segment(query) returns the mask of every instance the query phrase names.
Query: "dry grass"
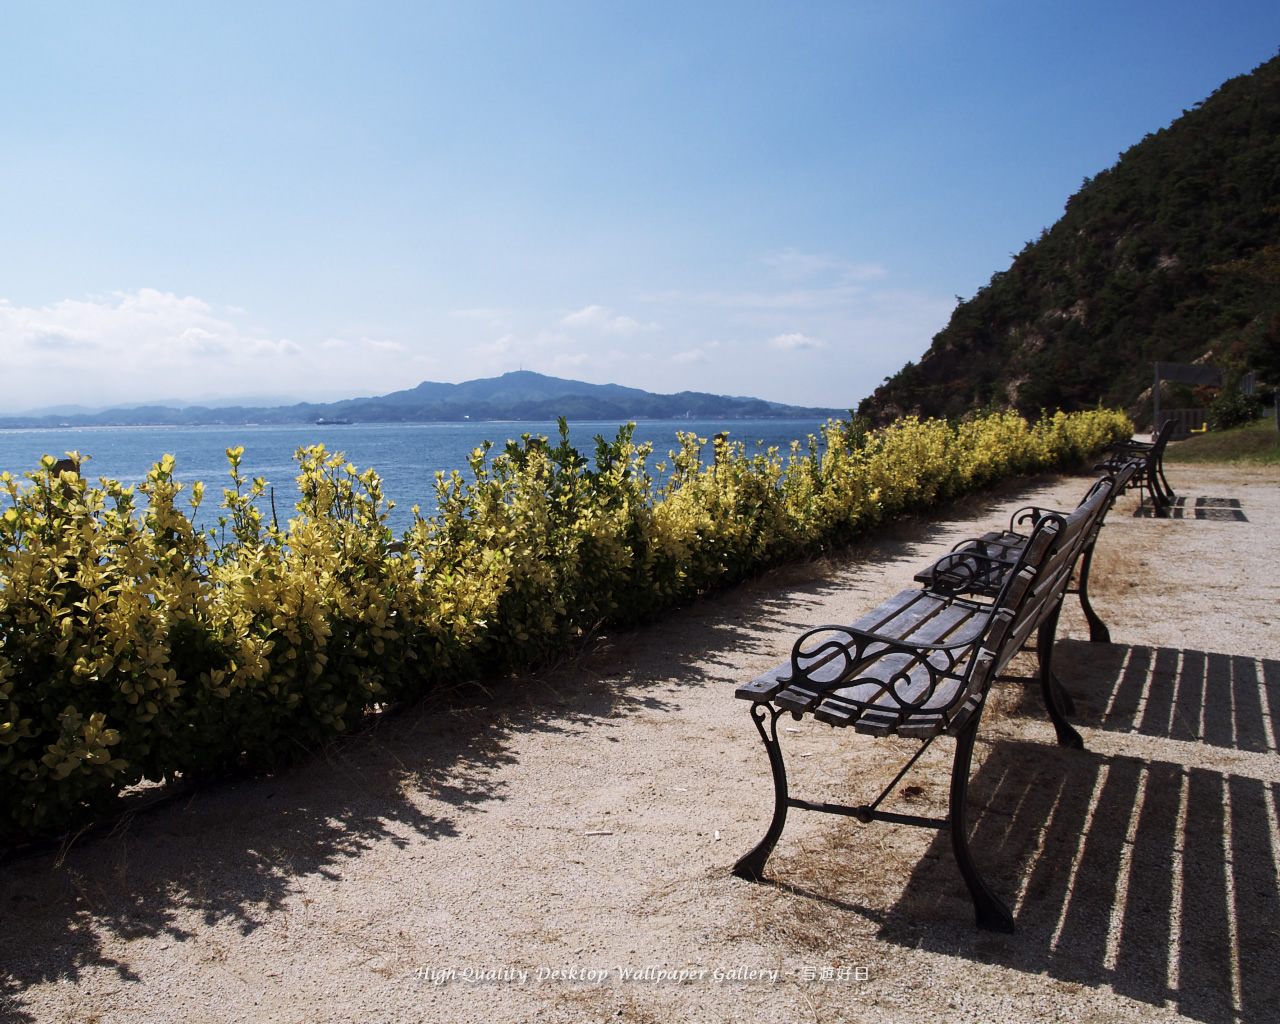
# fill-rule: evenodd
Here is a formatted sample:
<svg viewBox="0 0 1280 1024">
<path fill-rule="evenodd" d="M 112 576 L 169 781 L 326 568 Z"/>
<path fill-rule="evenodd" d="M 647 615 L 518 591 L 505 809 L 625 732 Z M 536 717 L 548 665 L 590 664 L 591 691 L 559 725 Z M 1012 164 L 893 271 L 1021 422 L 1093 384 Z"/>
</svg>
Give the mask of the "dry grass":
<svg viewBox="0 0 1280 1024">
<path fill-rule="evenodd" d="M 1274 418 L 1266 418 L 1245 426 L 1225 431 L 1208 433 L 1170 444 L 1166 450 L 1165 461 L 1171 463 L 1229 463 L 1238 462 L 1268 465 L 1280 464 L 1280 432 Z"/>
</svg>

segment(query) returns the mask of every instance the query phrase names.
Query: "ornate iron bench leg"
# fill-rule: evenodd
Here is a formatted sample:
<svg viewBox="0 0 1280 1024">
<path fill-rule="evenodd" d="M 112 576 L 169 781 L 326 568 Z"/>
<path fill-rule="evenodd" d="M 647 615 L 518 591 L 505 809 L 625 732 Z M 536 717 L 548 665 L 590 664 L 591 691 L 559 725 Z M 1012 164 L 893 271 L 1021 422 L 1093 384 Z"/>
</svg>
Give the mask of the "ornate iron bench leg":
<svg viewBox="0 0 1280 1024">
<path fill-rule="evenodd" d="M 1014 919 L 1007 907 L 989 887 L 976 868 L 969 847 L 966 820 L 966 800 L 972 755 L 980 713 L 976 713 L 957 736 L 950 790 L 949 820 L 953 852 L 963 878 L 970 892 L 974 907 L 977 928 L 1011 934 L 1014 930 Z"/>
<path fill-rule="evenodd" d="M 1090 628 L 1090 641 L 1097 643 L 1110 643 L 1109 629 L 1094 610 L 1089 599 L 1088 586 L 1091 563 L 1095 546 L 1091 544 L 1082 554 L 1078 574 L 1078 595 L 1081 607 Z M 1069 714 L 1073 709 L 1067 708 Z"/>
<path fill-rule="evenodd" d="M 1162 488 L 1158 475 L 1158 466 L 1153 460 L 1149 460 L 1146 472 L 1147 482 L 1147 489 L 1152 501 L 1154 513 L 1157 517 L 1164 518 L 1169 517 L 1169 511 L 1172 501 Z"/>
<path fill-rule="evenodd" d="M 1037 636 L 1037 650 L 1042 691 L 1048 714 L 1055 728 L 1059 745 L 1077 749 L 1084 749 L 1083 739 L 1067 720 L 1060 694 L 1060 685 L 1052 672 L 1052 654 L 1057 624 L 1061 609 L 1060 603 L 1048 618 L 1039 628 Z"/>
<path fill-rule="evenodd" d="M 1070 693 L 1063 685 L 1059 677 L 1054 672 L 1053 677 L 1053 683 L 1060 707 L 1065 716 L 1070 717 L 1075 715 L 1076 711 L 1076 705 L 1074 699 Z"/>
<path fill-rule="evenodd" d="M 1166 505 L 1172 505 L 1176 499 L 1176 495 L 1172 488 L 1169 484 L 1163 470 L 1163 454 L 1157 461 L 1156 473 L 1162 486 L 1162 491 L 1165 498 Z"/>
<path fill-rule="evenodd" d="M 782 711 L 766 704 L 754 703 L 751 708 L 751 715 L 767 751 L 772 772 L 775 792 L 775 806 L 772 821 L 764 837 L 755 847 L 736 862 L 732 870 L 732 875 L 753 881 L 762 881 L 764 867 L 784 829 L 788 806 L 788 791 L 785 769 L 777 737 L 776 724 Z M 768 729 L 764 723 L 765 715 L 770 715 Z"/>
</svg>

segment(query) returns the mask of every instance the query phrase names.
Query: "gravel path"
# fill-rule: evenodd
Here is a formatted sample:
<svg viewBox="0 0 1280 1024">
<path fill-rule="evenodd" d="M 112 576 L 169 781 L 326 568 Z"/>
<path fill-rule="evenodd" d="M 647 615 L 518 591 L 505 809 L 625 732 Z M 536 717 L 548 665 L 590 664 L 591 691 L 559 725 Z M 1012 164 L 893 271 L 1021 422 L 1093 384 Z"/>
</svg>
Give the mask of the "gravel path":
<svg viewBox="0 0 1280 1024">
<path fill-rule="evenodd" d="M 1280 1019 L 1277 973 L 1280 654 L 1280 475 L 1273 469 L 1173 467 L 1171 483 L 1191 500 L 1183 519 L 1135 519 L 1135 497 L 1123 497 L 1105 527 L 1094 567 L 1095 605 L 1112 628 L 1113 644 L 1093 645 L 1072 598 L 1060 626 L 1059 674 L 1076 695 L 1087 752 L 1057 749 L 1034 689 L 999 683 L 980 730 L 972 795 L 973 846 L 995 889 L 1016 909 L 1017 935 L 979 934 L 945 835 L 795 812 L 769 868 L 774 886 L 732 879 L 727 868 L 764 833 L 772 801 L 765 756 L 734 686 L 781 660 L 801 628 L 852 619 L 906 585 L 916 568 L 1028 502 L 1072 507 L 1088 485 L 1085 477 L 1049 478 L 949 507 L 947 522 L 925 519 L 898 526 L 833 562 L 798 566 L 696 602 L 652 627 L 602 637 L 574 659 L 534 677 L 494 682 L 485 702 L 412 708 L 291 773 L 204 790 L 55 851 L 6 858 L 0 878 L 0 1021 L 159 1022 L 176 1021 L 819 1021 L 1263 1021 Z M 915 745 L 839 732 L 806 719 L 784 735 L 797 795 L 865 800 Z M 951 743 L 942 741 L 923 758 L 900 803 L 914 814 L 944 814 Z M 1239 499 L 1243 522 L 1231 510 L 1195 511 L 1196 496 Z"/>
</svg>

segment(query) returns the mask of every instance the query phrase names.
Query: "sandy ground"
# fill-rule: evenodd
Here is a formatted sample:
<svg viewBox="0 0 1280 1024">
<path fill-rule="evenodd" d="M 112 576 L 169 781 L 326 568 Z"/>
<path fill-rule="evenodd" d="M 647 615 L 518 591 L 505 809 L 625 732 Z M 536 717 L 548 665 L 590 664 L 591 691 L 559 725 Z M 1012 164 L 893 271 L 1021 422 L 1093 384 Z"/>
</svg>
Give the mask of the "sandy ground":
<svg viewBox="0 0 1280 1024">
<path fill-rule="evenodd" d="M 764 833 L 772 804 L 766 757 L 734 686 L 782 660 L 800 629 L 856 619 L 956 541 L 1001 523 L 1025 502 L 1072 507 L 1088 486 L 1085 477 L 1044 479 L 950 507 L 941 518 L 903 524 L 831 562 L 794 567 L 699 601 L 649 628 L 604 636 L 574 659 L 538 677 L 495 682 L 483 703 L 412 708 L 291 773 L 214 788 L 132 817 L 66 848 L 6 858 L 0 868 L 0 1021 L 153 1022 L 177 1021 L 1112 1021 L 1274 1021 L 1280 1019 L 1277 710 L 1280 706 L 1280 475 L 1273 469 L 1173 467 L 1172 484 L 1190 499 L 1182 519 L 1134 518 L 1135 497 L 1123 497 L 1104 528 L 1094 569 L 1095 605 L 1111 627 L 1113 644 L 1093 644 L 1071 597 L 1055 654 L 1060 675 L 1075 695 L 1086 752 L 1056 748 L 1035 688 L 1000 682 L 979 732 L 970 814 L 975 856 L 1018 919 L 1014 936 L 980 933 L 944 834 L 794 811 L 763 885 L 731 878 L 728 867 Z M 783 734 L 796 796 L 861 802 L 874 795 L 915 744 L 834 730 L 806 719 Z M 895 806 L 919 814 L 944 814 L 951 740 L 927 751 Z M 1195 496 L 1238 499 L 1240 511 L 1195 511 Z"/>
</svg>

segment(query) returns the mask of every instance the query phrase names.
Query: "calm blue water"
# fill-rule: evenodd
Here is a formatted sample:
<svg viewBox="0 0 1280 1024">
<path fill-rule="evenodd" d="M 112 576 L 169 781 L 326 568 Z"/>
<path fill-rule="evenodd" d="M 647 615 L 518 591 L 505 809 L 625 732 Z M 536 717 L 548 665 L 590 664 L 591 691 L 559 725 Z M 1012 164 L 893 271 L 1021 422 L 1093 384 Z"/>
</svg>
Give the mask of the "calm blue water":
<svg viewBox="0 0 1280 1024">
<path fill-rule="evenodd" d="M 506 440 L 528 433 L 558 439 L 556 423 L 487 423 L 193 426 L 189 427 L 94 427 L 0 430 L 0 469 L 18 475 L 36 469 L 45 453 L 60 458 L 73 449 L 91 458 L 81 469 L 88 480 L 106 477 L 128 484 L 141 482 L 151 465 L 167 453 L 176 456 L 176 477 L 183 482 L 202 480 L 207 488 L 200 519 L 208 523 L 215 518 L 222 487 L 229 484 L 225 449 L 243 445 L 242 473 L 248 478 L 263 477 L 275 487 L 277 508 L 282 521 L 291 513 L 296 490 L 294 454 L 300 446 L 323 444 L 330 452 L 341 452 L 361 470 L 373 467 L 383 479 L 385 494 L 398 506 L 391 512 L 391 525 L 398 533 L 410 525 L 414 503 L 427 515 L 435 509 L 434 472 L 466 469 L 467 455 L 487 438 L 500 450 Z M 727 429 L 730 440 L 788 449 L 792 440 L 818 433 L 824 420 L 670 420 L 638 422 L 634 436 L 636 443 L 653 442 L 651 467 L 676 446 L 676 431 L 692 431 L 704 439 Z M 588 459 L 594 454 L 594 435 L 615 438 L 619 424 L 611 421 L 570 423 L 570 439 Z"/>
</svg>

